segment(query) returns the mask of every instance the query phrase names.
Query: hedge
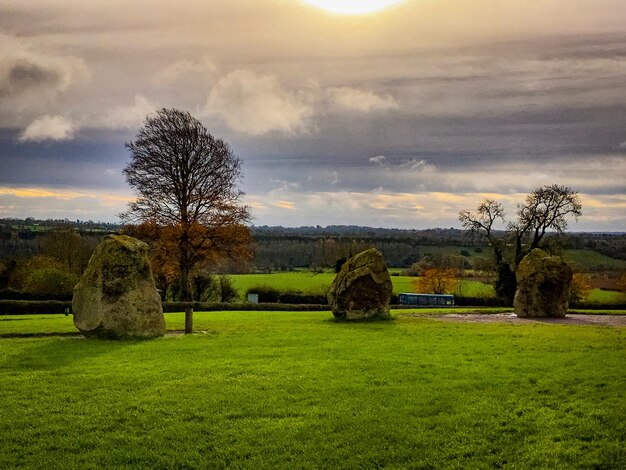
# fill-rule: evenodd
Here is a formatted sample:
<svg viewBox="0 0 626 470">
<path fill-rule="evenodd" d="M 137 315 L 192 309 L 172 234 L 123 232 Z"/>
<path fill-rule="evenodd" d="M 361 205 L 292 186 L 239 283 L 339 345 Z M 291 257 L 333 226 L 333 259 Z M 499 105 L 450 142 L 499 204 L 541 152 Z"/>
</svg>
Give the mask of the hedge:
<svg viewBox="0 0 626 470">
<path fill-rule="evenodd" d="M 330 309 L 327 304 L 298 304 L 276 303 L 212 303 L 190 302 L 163 302 L 163 311 L 167 313 L 176 312 L 181 312 L 190 306 L 196 311 L 326 311 Z"/>
<path fill-rule="evenodd" d="M 0 300 L 0 315 L 13 315 L 36 314 L 59 314 L 64 313 L 67 309 L 71 309 L 71 301 L 47 300 L 34 301 L 30 300 Z"/>
<path fill-rule="evenodd" d="M 183 302 L 163 302 L 163 309 L 164 313 L 181 312 L 190 306 L 196 311 L 324 311 L 329 311 L 328 304 L 315 303 L 306 304 L 286 303 L 218 303 Z M 19 300 L 0 300 L 0 315 L 51 314 L 61 314 L 66 311 L 71 311 L 71 302 L 54 300 L 39 301 Z M 506 306 L 504 302 L 499 303 L 492 299 L 465 297 L 456 297 L 456 306 L 497 307 Z M 602 304 L 578 303 L 569 306 L 573 309 L 605 310 L 626 310 L 626 304 L 616 304 L 612 305 Z M 418 308 L 420 307 L 391 304 L 391 308 Z"/>
<path fill-rule="evenodd" d="M 42 294 L 37 294 L 25 292 L 10 288 L 5 289 L 0 289 L 0 300 L 18 300 L 41 301 L 53 300 L 66 301 L 71 301 L 72 297 L 72 294 L 62 294 L 58 295 Z"/>
<path fill-rule="evenodd" d="M 491 307 L 512 307 L 505 299 L 503 299 L 496 297 L 478 297 L 460 296 L 454 295 L 455 305 L 460 306 L 468 306 Z"/>
</svg>

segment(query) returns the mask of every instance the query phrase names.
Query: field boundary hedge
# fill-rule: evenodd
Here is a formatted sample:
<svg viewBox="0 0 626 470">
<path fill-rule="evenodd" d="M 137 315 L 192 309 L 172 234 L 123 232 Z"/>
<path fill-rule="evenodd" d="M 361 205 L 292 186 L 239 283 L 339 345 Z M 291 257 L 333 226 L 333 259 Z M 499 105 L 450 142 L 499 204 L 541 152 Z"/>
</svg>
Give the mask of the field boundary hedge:
<svg viewBox="0 0 626 470">
<path fill-rule="evenodd" d="M 47 300 L 36 301 L 32 300 L 0 300 L 0 315 L 18 315 L 41 314 L 61 314 L 71 309 L 71 301 Z"/>
<path fill-rule="evenodd" d="M 196 311 L 291 311 L 295 312 L 314 311 L 327 311 L 331 308 L 326 304 L 299 304 L 277 303 L 212 303 L 190 302 L 163 302 L 163 313 L 183 312 L 189 305 Z M 55 300 L 34 301 L 30 300 L 0 300 L 0 315 L 58 314 L 62 314 L 66 312 L 71 312 L 71 302 Z M 571 309 L 595 310 L 626 310 L 626 304 L 615 304 L 611 305 L 603 304 L 577 303 L 570 306 Z M 506 307 L 505 303 L 487 302 L 480 303 L 479 300 L 493 300 L 491 299 L 476 299 L 463 297 L 462 303 L 457 300 L 456 307 Z M 410 309 L 421 308 L 419 306 L 390 304 L 392 309 Z M 455 308 L 448 306 L 442 306 L 442 308 Z M 468 300 L 478 300 L 473 303 Z M 433 306 L 424 306 L 430 308 Z"/>
<path fill-rule="evenodd" d="M 39 301 L 47 301 L 51 300 L 64 301 L 72 301 L 72 294 L 50 295 L 52 294 L 36 294 L 22 291 L 10 288 L 5 289 L 0 289 L 0 300 L 16 300 Z"/>
<path fill-rule="evenodd" d="M 196 311 L 325 311 L 329 310 L 328 305 L 322 304 L 290 304 L 268 303 L 212 303 L 190 302 L 163 302 L 162 304 L 164 313 L 183 312 L 189 305 Z M 22 300 L 0 300 L 0 315 L 57 314 L 62 314 L 66 312 L 71 312 L 71 301 L 46 300 L 44 301 Z"/>
<path fill-rule="evenodd" d="M 182 312 L 190 306 L 196 311 L 325 311 L 329 310 L 328 304 L 300 304 L 266 303 L 212 303 L 190 302 L 163 302 L 163 309 L 164 313 Z"/>
</svg>

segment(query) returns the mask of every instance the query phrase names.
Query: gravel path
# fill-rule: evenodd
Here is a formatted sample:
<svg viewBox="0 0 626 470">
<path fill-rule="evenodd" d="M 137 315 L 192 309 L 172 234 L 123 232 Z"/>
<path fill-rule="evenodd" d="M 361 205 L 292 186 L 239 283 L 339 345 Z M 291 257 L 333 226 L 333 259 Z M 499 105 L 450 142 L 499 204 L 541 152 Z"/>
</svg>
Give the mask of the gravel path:
<svg viewBox="0 0 626 470">
<path fill-rule="evenodd" d="M 469 314 L 452 314 L 434 315 L 433 318 L 441 321 L 454 322 L 491 323 L 495 322 L 521 324 L 534 323 L 560 324 L 577 325 L 612 326 L 622 327 L 626 325 L 626 315 L 604 315 L 582 314 L 569 314 L 564 318 L 519 318 L 513 313 L 491 314 L 471 313 Z"/>
</svg>

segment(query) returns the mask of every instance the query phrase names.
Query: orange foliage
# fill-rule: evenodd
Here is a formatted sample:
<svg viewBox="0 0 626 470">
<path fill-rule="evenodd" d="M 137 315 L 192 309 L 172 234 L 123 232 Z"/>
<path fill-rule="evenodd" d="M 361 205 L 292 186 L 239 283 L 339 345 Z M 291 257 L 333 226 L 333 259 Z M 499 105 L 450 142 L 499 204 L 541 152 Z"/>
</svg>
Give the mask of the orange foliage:
<svg viewBox="0 0 626 470">
<path fill-rule="evenodd" d="M 213 266 L 225 259 L 245 263 L 251 259 L 252 240 L 249 228 L 243 225 L 226 225 L 219 227 L 209 227 L 199 224 L 193 224 L 188 231 L 189 240 L 187 256 L 195 267 Z M 164 278 L 168 284 L 180 276 L 181 239 L 184 230 L 178 225 L 162 226 L 149 222 L 139 225 L 125 227 L 124 232 L 146 242 L 151 246 L 151 263 L 156 278 Z"/>
<path fill-rule="evenodd" d="M 445 294 L 454 292 L 458 285 L 457 270 L 450 268 L 430 268 L 424 270 L 421 276 L 417 278 L 414 284 L 416 292 L 421 293 Z"/>
<path fill-rule="evenodd" d="M 591 283 L 589 279 L 585 274 L 581 273 L 574 273 L 571 284 L 570 302 L 578 302 L 583 301 L 587 299 L 591 291 L 592 287 Z"/>
</svg>

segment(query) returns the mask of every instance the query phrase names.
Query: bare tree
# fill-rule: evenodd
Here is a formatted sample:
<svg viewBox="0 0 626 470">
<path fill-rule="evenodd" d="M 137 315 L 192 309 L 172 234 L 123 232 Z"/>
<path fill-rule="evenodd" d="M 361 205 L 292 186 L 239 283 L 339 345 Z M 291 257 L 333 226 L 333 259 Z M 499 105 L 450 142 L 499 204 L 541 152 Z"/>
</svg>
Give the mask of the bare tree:
<svg viewBox="0 0 626 470">
<path fill-rule="evenodd" d="M 531 192 L 522 204 L 518 205 L 517 219 L 507 224 L 506 232 L 498 234 L 494 229 L 494 225 L 498 220 L 505 221 L 504 211 L 500 203 L 494 200 L 486 199 L 480 204 L 475 212 L 463 210 L 459 214 L 459 219 L 465 229 L 471 233 L 483 236 L 493 248 L 499 277 L 496 282 L 496 293 L 512 302 L 516 286 L 515 272 L 522 259 L 533 249 L 540 247 L 545 236 L 550 231 L 563 234 L 567 227 L 567 218 L 573 216 L 576 220 L 582 215 L 582 206 L 578 193 L 566 186 L 550 185 L 538 188 Z"/>
<path fill-rule="evenodd" d="M 224 240 L 222 235 L 229 232 L 229 228 L 240 227 L 249 220 L 248 208 L 241 204 L 243 193 L 237 188 L 241 178 L 241 163 L 224 141 L 214 138 L 200 122 L 188 113 L 175 109 L 161 109 L 153 116 L 148 116 L 134 141 L 125 144 L 131 155 L 131 161 L 123 171 L 129 184 L 137 192 L 137 199 L 129 205 L 129 209 L 120 216 L 125 223 L 143 223 L 166 229 L 169 239 L 176 243 L 168 243 L 181 281 L 183 301 L 192 301 L 191 273 L 195 266 L 205 259 L 209 250 L 216 247 L 228 253 L 228 240 Z M 185 314 L 185 333 L 191 333 L 193 328 L 193 309 L 187 308 Z"/>
<path fill-rule="evenodd" d="M 515 256 L 514 263 L 516 268 L 525 255 L 533 249 L 538 248 L 548 230 L 563 233 L 567 227 L 567 217 L 572 216 L 577 220 L 582 214 L 582 206 L 578 193 L 566 186 L 556 185 L 539 187 L 528 195 L 524 203 L 518 206 L 517 221 L 508 224 L 508 230 L 514 236 L 515 246 Z"/>
<path fill-rule="evenodd" d="M 459 218 L 464 228 L 474 235 L 480 235 L 485 237 L 493 248 L 497 263 L 503 262 L 503 250 L 500 240 L 495 236 L 494 225 L 498 219 L 504 222 L 504 211 L 500 202 L 486 198 L 478 207 L 476 212 L 464 210 L 460 211 Z"/>
</svg>

